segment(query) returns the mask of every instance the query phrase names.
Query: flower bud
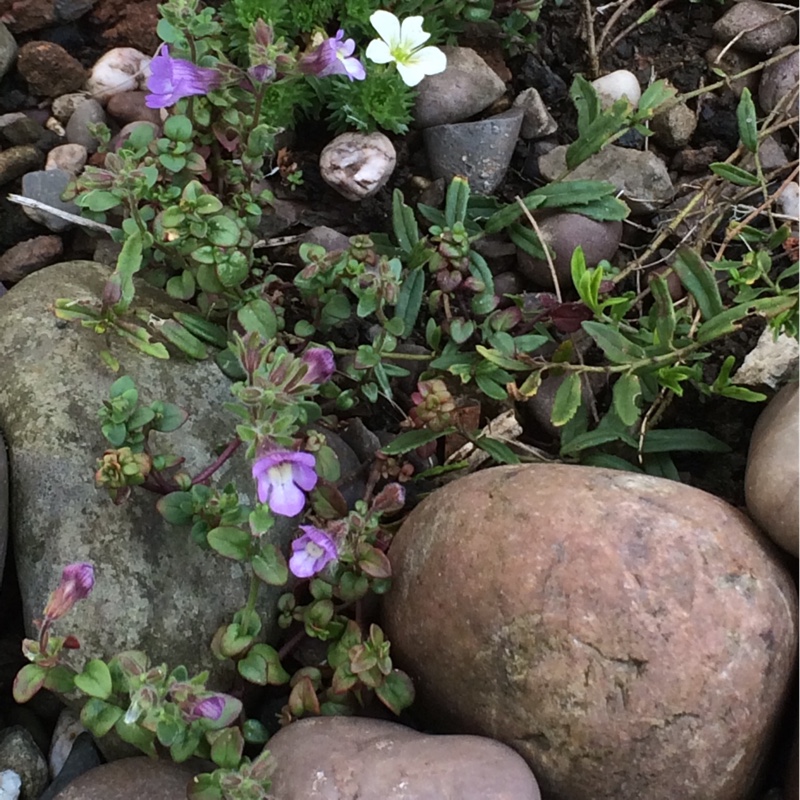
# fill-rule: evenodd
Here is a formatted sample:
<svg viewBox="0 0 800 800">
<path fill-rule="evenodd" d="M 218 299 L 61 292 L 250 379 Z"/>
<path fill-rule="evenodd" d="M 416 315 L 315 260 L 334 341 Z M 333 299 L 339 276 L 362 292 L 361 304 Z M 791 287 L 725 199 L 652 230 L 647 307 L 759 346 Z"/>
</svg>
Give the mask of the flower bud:
<svg viewBox="0 0 800 800">
<path fill-rule="evenodd" d="M 77 601 L 84 599 L 90 594 L 94 584 L 94 570 L 92 564 L 84 562 L 78 562 L 66 566 L 62 573 L 60 584 L 51 595 L 44 610 L 44 617 L 51 622 L 61 618 L 74 606 Z"/>
</svg>

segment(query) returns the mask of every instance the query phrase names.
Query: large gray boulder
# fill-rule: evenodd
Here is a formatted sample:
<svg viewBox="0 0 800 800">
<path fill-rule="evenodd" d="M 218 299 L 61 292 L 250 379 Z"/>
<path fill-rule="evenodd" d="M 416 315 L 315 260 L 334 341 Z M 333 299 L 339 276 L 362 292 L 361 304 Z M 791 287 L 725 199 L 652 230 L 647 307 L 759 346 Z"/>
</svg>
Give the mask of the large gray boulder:
<svg viewBox="0 0 800 800">
<path fill-rule="evenodd" d="M 170 451 L 186 456 L 186 470 L 193 475 L 215 459 L 216 449 L 232 439 L 234 420 L 221 406 L 230 399 L 229 382 L 212 362 L 189 362 L 177 357 L 164 362 L 139 353 L 112 334 L 107 337 L 55 318 L 51 306 L 58 296 L 90 301 L 100 297 L 109 269 L 93 262 L 77 261 L 50 266 L 24 279 L 3 300 L 0 321 L 0 351 L 5 359 L 0 375 L 0 425 L 8 440 L 11 468 L 12 529 L 27 635 L 36 636 L 33 620 L 38 618 L 66 563 L 92 561 L 96 580 L 93 593 L 56 625 L 56 633 L 77 635 L 82 649 L 70 653 L 76 667 L 86 658 L 107 658 L 127 648 L 146 651 L 154 663 L 183 664 L 193 673 L 210 668 L 213 686 L 225 688 L 232 674 L 232 662 L 218 662 L 207 648 L 216 629 L 247 601 L 249 579 L 240 564 L 199 548 L 185 529 L 168 526 L 155 509 L 155 496 L 137 489 L 128 503 L 118 506 L 93 483 L 97 459 L 107 447 L 96 413 L 112 382 L 123 373 L 132 377 L 146 403 L 158 399 L 174 402 L 190 413 L 186 425 L 169 435 Z M 253 493 L 249 467 L 241 447 L 215 477 L 221 486 L 234 479 L 240 492 Z M 163 317 L 177 306 L 164 293 L 138 283 L 136 302 Z M 271 615 L 278 592 L 262 587 L 261 604 L 268 639 L 277 629 Z M 113 374 L 100 358 L 100 352 L 108 347 L 123 365 L 118 375 Z M 293 529 L 287 520 L 272 539 L 280 546 L 287 543 Z"/>
</svg>

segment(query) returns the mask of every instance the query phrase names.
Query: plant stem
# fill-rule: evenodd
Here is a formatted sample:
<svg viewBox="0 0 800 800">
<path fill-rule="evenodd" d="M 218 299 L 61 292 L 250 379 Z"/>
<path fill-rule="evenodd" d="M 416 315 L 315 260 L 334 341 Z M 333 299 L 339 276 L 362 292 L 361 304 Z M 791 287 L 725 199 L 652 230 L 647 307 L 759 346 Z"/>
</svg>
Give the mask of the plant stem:
<svg viewBox="0 0 800 800">
<path fill-rule="evenodd" d="M 280 661 L 287 657 L 302 640 L 306 635 L 305 630 L 301 629 L 294 634 L 278 651 L 278 657 Z"/>
<path fill-rule="evenodd" d="M 247 602 L 246 601 L 245 611 L 254 611 L 255 609 L 260 587 L 260 581 L 251 567 L 250 576 L 250 584 Z"/>
<path fill-rule="evenodd" d="M 211 464 L 204 469 L 196 476 L 192 480 L 192 485 L 202 483 L 209 479 L 234 453 L 241 443 L 241 439 L 237 436 L 228 444 L 218 458 Z"/>
</svg>

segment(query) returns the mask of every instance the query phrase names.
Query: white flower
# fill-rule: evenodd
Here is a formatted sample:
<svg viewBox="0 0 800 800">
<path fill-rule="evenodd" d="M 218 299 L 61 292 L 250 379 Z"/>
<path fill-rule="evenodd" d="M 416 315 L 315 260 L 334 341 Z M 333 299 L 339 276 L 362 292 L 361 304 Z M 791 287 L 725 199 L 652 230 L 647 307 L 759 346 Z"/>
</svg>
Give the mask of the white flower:
<svg viewBox="0 0 800 800">
<path fill-rule="evenodd" d="M 385 10 L 378 10 L 371 15 L 370 22 L 381 38 L 372 40 L 366 49 L 366 57 L 377 64 L 395 62 L 400 75 L 407 86 L 415 86 L 426 76 L 440 73 L 445 70 L 447 62 L 446 56 L 439 48 L 431 46 L 421 47 L 431 36 L 422 30 L 423 16 L 408 17 L 401 23 L 395 15 Z"/>
</svg>

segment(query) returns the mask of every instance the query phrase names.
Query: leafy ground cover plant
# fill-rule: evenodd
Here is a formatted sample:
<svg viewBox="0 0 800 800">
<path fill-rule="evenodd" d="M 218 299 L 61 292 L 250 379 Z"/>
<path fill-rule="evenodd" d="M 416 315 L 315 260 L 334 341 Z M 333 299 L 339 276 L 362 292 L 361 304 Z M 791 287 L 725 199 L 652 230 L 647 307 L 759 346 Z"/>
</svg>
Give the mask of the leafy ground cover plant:
<svg viewBox="0 0 800 800">
<path fill-rule="evenodd" d="M 306 0 L 288 15 L 284 3 L 232 0 L 218 13 L 191 0 L 172 0 L 162 7 L 162 48 L 152 63 L 148 104 L 170 110 L 160 130 L 141 125 L 118 147 L 105 135 L 105 165 L 86 169 L 75 185 L 75 200 L 89 218 L 113 227 L 122 248 L 116 270 L 98 304 L 57 300 L 55 313 L 103 333 L 111 332 L 153 357 L 213 358 L 232 379 L 231 436 L 217 460 L 192 477 L 177 454 L 155 452 L 150 433 L 175 431 L 185 420 L 178 397 L 144 404 L 131 378 L 119 377 L 99 413 L 109 448 L 97 462 L 96 483 L 122 504 L 136 487 L 159 494 L 158 508 L 169 523 L 188 526 L 198 546 L 248 566 L 252 585 L 247 604 L 213 637 L 212 654 L 234 661 L 239 677 L 257 685 L 287 686 L 282 722 L 314 714 L 356 713 L 374 699 L 399 714 L 414 698 L 410 680 L 391 663 L 389 642 L 365 612 L 367 598 L 390 590 L 391 568 L 386 554 L 393 524 L 408 494 L 424 492 L 485 460 L 508 464 L 549 458 L 681 478 L 672 455 L 681 450 L 719 452 L 727 446 L 702 430 L 661 426 L 670 402 L 690 390 L 755 403 L 765 396 L 731 382 L 733 356 L 709 367 L 717 345 L 753 317 L 764 318 L 775 333 L 798 334 L 797 259 L 787 223 L 767 213 L 780 188 L 759 164 L 759 144 L 771 131 L 777 111 L 759 122 L 749 91 L 742 94 L 737 114 L 741 144 L 728 160 L 714 164 L 703 190 L 635 260 L 589 268 L 580 247 L 572 255 L 570 283 L 548 292 L 502 292 L 480 246 L 499 233 L 531 256 L 553 262 L 535 219 L 543 212 L 566 211 L 601 221 L 623 221 L 630 210 L 608 182 L 569 180 L 572 169 L 632 130 L 647 137 L 654 112 L 689 98 L 656 80 L 635 109 L 624 99 L 604 110 L 590 82 L 577 75 L 570 91 L 577 115 L 577 137 L 567 149 L 564 175 L 513 200 L 473 196 L 465 177 L 452 180 L 441 208 L 411 203 L 395 188 L 389 231 L 363 231 L 338 252 L 303 243 L 294 265 L 271 263 L 259 250 L 259 226 L 273 199 L 264 179 L 281 168 L 277 136 L 303 114 L 323 118 L 332 129 L 405 131 L 417 83 L 444 68 L 444 54 L 434 46 L 459 32 L 463 22 L 499 17 L 509 30 L 522 30 L 538 11 L 536 4 L 398 2 L 389 11 L 368 0 Z M 72 565 L 45 610 L 38 641 L 25 642 L 30 665 L 21 672 L 14 693 L 22 701 L 43 686 L 86 694 L 83 723 L 99 736 L 112 730 L 150 754 L 167 751 L 174 760 L 209 756 L 220 769 L 198 780 L 193 797 L 266 797 L 271 764 L 267 752 L 250 761 L 244 745 L 263 744 L 268 735 L 235 697 L 206 691 L 206 675 L 190 677 L 182 667 L 152 666 L 144 653 L 121 653 L 107 664 L 95 658 L 76 674 L 65 655 L 78 643 L 51 635 L 51 625 L 92 588 L 91 565 Z M 396 422 L 391 439 L 367 463 L 364 495 L 349 506 L 339 490 L 339 465 L 322 432 L 308 426 L 376 412 Z M 550 417 L 560 439 L 548 452 L 523 441 L 518 428 L 493 425 L 552 378 L 559 381 Z M 665 236 L 706 199 L 711 210 L 694 238 L 644 283 L 634 280 Z M 133 278 L 137 273 L 197 309 L 162 320 L 138 305 Z M 264 642 L 256 603 L 261 585 L 288 586 L 276 609 L 286 640 L 275 647 Z M 241 487 L 210 484 L 219 466 L 242 447 L 252 467 L 251 505 L 240 501 Z M 325 664 L 289 670 L 292 652 L 305 637 L 325 643 Z M 285 554 L 268 540 L 277 518 L 299 516 L 297 537 Z M 757 194 L 759 206 L 737 219 L 729 211 Z M 706 247 L 720 224 L 727 226 L 713 258 Z M 109 348 L 104 360 L 116 370 L 120 362 Z M 764 212 L 766 224 L 750 225 Z"/>
</svg>

